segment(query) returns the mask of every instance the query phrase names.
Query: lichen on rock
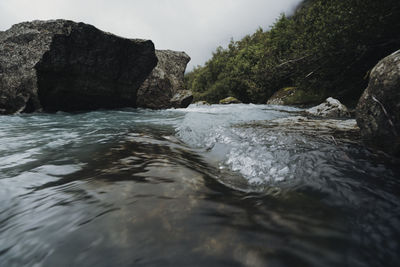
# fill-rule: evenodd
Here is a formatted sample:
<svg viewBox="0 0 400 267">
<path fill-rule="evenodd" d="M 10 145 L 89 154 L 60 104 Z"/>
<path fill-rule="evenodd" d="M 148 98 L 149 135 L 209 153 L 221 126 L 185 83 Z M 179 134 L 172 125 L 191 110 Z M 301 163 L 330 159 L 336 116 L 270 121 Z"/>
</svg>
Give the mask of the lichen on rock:
<svg viewBox="0 0 400 267">
<path fill-rule="evenodd" d="M 371 72 L 369 84 L 367 88 L 364 92 L 359 101 L 356 110 L 356 116 L 357 122 L 361 130 L 361 134 L 367 143 L 392 155 L 400 156 L 400 49 L 382 60 L 375 66 Z"/>
</svg>

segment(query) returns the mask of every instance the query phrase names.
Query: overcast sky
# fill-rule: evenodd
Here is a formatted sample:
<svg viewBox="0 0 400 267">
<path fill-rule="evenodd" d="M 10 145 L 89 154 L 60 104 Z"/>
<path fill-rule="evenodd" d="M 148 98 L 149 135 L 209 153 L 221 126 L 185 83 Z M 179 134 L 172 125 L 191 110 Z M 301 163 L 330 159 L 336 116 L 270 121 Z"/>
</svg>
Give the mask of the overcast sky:
<svg viewBox="0 0 400 267">
<path fill-rule="evenodd" d="M 301 0 L 0 0 L 0 30 L 7 30 L 12 24 L 37 19 L 51 19 L 62 18 L 92 24 L 98 28 L 124 37 L 150 39 L 154 42 L 157 49 L 168 49 L 185 51 L 192 59 L 187 69 L 191 70 L 195 65 L 201 65 L 211 57 L 211 53 L 220 45 L 226 47 L 232 37 L 235 41 L 247 34 L 253 33 L 259 27 L 268 28 L 282 12 L 290 13 Z"/>
</svg>

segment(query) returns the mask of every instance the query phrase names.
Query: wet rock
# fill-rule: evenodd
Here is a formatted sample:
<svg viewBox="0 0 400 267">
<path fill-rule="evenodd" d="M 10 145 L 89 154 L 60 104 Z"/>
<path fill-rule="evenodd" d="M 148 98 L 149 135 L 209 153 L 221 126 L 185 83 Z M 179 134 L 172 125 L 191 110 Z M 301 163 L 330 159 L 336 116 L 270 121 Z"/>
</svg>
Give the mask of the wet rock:
<svg viewBox="0 0 400 267">
<path fill-rule="evenodd" d="M 369 144 L 390 154 L 400 156 L 400 66 L 400 50 L 383 59 L 375 66 L 371 72 L 370 81 L 368 86 L 359 100 L 356 110 L 356 118 L 363 137 Z"/>
<path fill-rule="evenodd" d="M 30 112 L 42 109 L 46 111 L 65 111 L 88 110 L 103 108 L 135 107 L 137 90 L 158 62 L 152 41 L 126 39 L 101 31 L 93 26 L 86 24 L 63 20 L 53 20 L 51 21 L 38 21 L 26 22 L 14 25 L 9 30 L 0 33 L 0 114 L 10 114 L 23 111 Z"/>
<path fill-rule="evenodd" d="M 237 104 L 242 103 L 241 101 L 233 97 L 228 97 L 219 101 L 219 104 Z"/>
<path fill-rule="evenodd" d="M 206 101 L 198 101 L 193 104 L 198 105 L 209 105 L 211 104 Z"/>
<path fill-rule="evenodd" d="M 292 116 L 294 117 L 281 118 L 270 121 L 251 123 L 247 125 L 250 127 L 262 127 L 272 131 L 280 132 L 285 134 L 290 133 L 298 135 L 302 135 L 314 138 L 329 140 L 335 143 L 339 141 L 349 143 L 360 143 L 360 130 L 355 119 L 332 119 L 328 118 L 322 119 L 315 119 L 302 116 Z"/>
<path fill-rule="evenodd" d="M 325 102 L 319 105 L 306 110 L 306 114 L 316 116 L 327 118 L 347 118 L 351 117 L 351 115 L 347 108 L 347 107 L 340 103 L 340 101 L 331 97 L 330 97 L 325 100 Z"/>
<path fill-rule="evenodd" d="M 156 50 L 156 54 L 158 59 L 158 63 L 157 65 L 142 85 L 138 91 L 137 104 L 138 107 L 155 109 L 172 108 L 170 107 L 180 108 L 184 108 L 188 106 L 194 98 L 189 91 L 185 90 L 184 77 L 185 70 L 190 58 L 186 53 L 167 50 Z"/>
<path fill-rule="evenodd" d="M 186 108 L 192 103 L 193 99 L 193 95 L 191 91 L 189 90 L 179 90 L 170 101 L 172 107 L 177 108 Z"/>
</svg>

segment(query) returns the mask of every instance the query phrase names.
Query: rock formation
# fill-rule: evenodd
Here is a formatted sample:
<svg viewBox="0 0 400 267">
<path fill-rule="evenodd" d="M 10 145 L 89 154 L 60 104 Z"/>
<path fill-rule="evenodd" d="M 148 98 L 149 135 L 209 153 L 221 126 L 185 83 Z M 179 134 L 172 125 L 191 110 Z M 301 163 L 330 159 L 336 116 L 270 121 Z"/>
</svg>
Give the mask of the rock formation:
<svg viewBox="0 0 400 267">
<path fill-rule="evenodd" d="M 285 87 L 287 88 L 283 88 L 274 93 L 269 99 L 266 104 L 271 105 L 286 105 L 289 103 L 286 103 L 288 98 L 294 95 L 297 89 L 296 87 Z"/>
<path fill-rule="evenodd" d="M 307 136 L 314 138 L 323 139 L 332 143 L 341 142 L 361 144 L 360 131 L 355 119 L 345 119 L 347 120 L 328 118 L 313 118 L 302 116 L 289 116 L 291 117 L 280 118 L 272 120 L 264 121 L 259 122 L 259 121 L 252 123 L 257 127 L 263 127 L 271 131 L 279 132 L 282 134 L 290 134 L 290 133 Z"/>
<path fill-rule="evenodd" d="M 180 90 L 174 95 L 170 101 L 172 107 L 177 108 L 185 108 L 189 106 L 192 102 L 194 97 L 193 96 L 192 92 L 189 90 Z"/>
<path fill-rule="evenodd" d="M 23 111 L 28 112 L 39 110 L 52 111 L 60 110 L 65 111 L 88 110 L 103 108 L 136 107 L 137 90 L 157 63 L 153 42 L 144 40 L 132 40 L 123 38 L 101 31 L 90 25 L 63 20 L 53 21 L 36 21 L 17 24 L 4 32 L 0 32 L 0 114 L 10 114 Z"/>
<path fill-rule="evenodd" d="M 144 108 L 158 109 L 175 107 L 176 108 L 186 108 L 192 102 L 193 97 L 190 91 L 185 90 L 184 81 L 184 76 L 185 70 L 190 58 L 186 53 L 167 50 L 156 50 L 156 55 L 158 59 L 158 63 L 157 65 L 143 84 L 138 91 L 137 100 L 137 106 Z"/>
<path fill-rule="evenodd" d="M 303 90 L 296 87 L 286 87 L 279 90 L 272 95 L 269 99 L 266 104 L 271 105 L 277 105 L 300 106 L 307 106 L 314 105 L 320 103 L 325 99 L 322 95 L 322 93 L 311 92 L 307 92 Z"/>
<path fill-rule="evenodd" d="M 329 118 L 347 118 L 351 117 L 350 113 L 347 108 L 347 107 L 343 105 L 340 101 L 331 97 L 330 97 L 325 100 L 325 102 L 317 106 L 310 108 L 305 111 L 307 115 L 311 115 L 320 117 Z"/>
<path fill-rule="evenodd" d="M 205 105 L 210 106 L 211 104 L 206 101 L 198 101 L 193 104 L 200 106 Z"/>
<path fill-rule="evenodd" d="M 219 101 L 219 104 L 238 104 L 242 103 L 241 101 L 233 97 L 228 97 Z"/>
<path fill-rule="evenodd" d="M 357 122 L 361 130 L 362 137 L 371 145 L 393 155 L 400 156 L 400 49 L 398 51 L 380 61 L 371 72 L 369 85 L 359 100 L 356 110 L 356 116 Z"/>
</svg>

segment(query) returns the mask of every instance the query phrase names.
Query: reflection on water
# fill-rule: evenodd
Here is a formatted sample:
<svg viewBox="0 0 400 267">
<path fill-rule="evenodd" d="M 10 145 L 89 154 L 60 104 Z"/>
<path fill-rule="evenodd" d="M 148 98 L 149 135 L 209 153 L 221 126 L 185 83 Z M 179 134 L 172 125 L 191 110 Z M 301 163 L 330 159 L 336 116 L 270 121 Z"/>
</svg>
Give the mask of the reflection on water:
<svg viewBox="0 0 400 267">
<path fill-rule="evenodd" d="M 59 127 L 63 130 L 54 132 L 59 138 L 51 141 L 51 135 L 34 138 L 25 132 L 28 138 L 21 133 L 21 144 L 1 143 L 0 148 L 4 151 L 13 145 L 15 149 L 2 157 L 9 161 L 0 164 L 0 266 L 396 266 L 400 259 L 399 248 L 400 204 L 399 197 L 398 167 L 379 159 L 356 145 L 344 144 L 334 148 L 320 140 L 300 142 L 301 136 L 280 135 L 291 140 L 283 150 L 271 150 L 275 157 L 304 166 L 293 169 L 293 178 L 283 182 L 259 185 L 247 184 L 244 176 L 218 161 L 223 153 L 239 147 L 232 138 L 227 151 L 226 143 L 217 140 L 210 149 L 192 148 L 175 137 L 175 131 L 188 117 L 180 111 L 158 113 L 144 110 L 140 115 L 130 110 L 118 113 L 100 113 L 111 120 L 88 125 L 94 114 L 58 115 L 62 121 L 37 130 L 43 132 Z M 233 138 L 241 136 L 243 143 L 252 139 L 260 144 L 266 140 L 261 131 L 255 130 L 252 135 L 247 128 L 234 127 L 229 134 Z M 10 117 L 11 119 L 55 121 L 50 117 Z M 0 132 L 12 139 L 10 129 L 0 128 Z M 65 128 L 70 130 L 67 137 L 61 136 Z M 22 151 L 27 147 L 31 149 L 25 156 Z M 32 145 L 25 143 L 26 139 L 32 139 Z M 128 125 L 128 117 L 135 122 Z M 297 154 L 293 152 L 296 143 Z"/>
</svg>

